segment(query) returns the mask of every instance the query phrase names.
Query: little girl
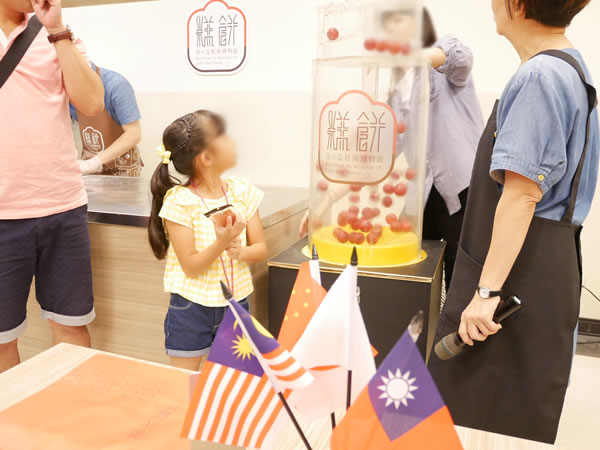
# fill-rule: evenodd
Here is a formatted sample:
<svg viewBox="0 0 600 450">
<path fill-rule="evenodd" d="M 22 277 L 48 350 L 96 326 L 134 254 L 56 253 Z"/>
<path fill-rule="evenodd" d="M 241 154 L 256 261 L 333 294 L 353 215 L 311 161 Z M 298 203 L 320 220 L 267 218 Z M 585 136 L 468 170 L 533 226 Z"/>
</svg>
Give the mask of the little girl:
<svg viewBox="0 0 600 450">
<path fill-rule="evenodd" d="M 264 260 L 268 254 L 258 208 L 264 194 L 246 181 L 236 177 L 222 178 L 222 174 L 236 165 L 236 149 L 234 141 L 226 135 L 224 119 L 212 112 L 201 110 L 178 119 L 167 127 L 163 135 L 163 146 L 158 150 L 162 160 L 151 179 L 152 208 L 149 226 L 149 242 L 157 259 L 167 258 L 164 279 L 164 290 L 171 293 L 170 305 L 165 320 L 165 347 L 173 366 L 198 371 L 209 350 L 227 307 L 219 282 L 224 281 L 233 293 L 236 300 L 248 310 L 248 298 L 253 291 L 252 278 L 249 265 Z M 183 184 L 169 173 L 170 161 L 179 173 L 187 177 L 187 181 Z"/>
</svg>

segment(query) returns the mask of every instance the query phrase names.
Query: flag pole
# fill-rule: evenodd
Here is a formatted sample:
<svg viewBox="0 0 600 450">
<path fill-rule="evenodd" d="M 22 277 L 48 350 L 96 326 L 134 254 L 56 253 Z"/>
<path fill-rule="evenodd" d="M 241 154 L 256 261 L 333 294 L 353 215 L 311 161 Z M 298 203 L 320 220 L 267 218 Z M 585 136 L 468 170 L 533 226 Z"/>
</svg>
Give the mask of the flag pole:
<svg viewBox="0 0 600 450">
<path fill-rule="evenodd" d="M 309 443 L 307 439 L 296 418 L 290 408 L 285 397 L 281 392 L 277 392 L 277 393 L 294 425 L 307 449 L 308 450 L 313 450 Z M 222 292 L 225 298 L 229 302 L 234 300 L 233 295 L 231 291 L 227 285 L 222 281 L 220 281 Z M 242 327 L 243 329 L 243 324 L 240 324 Z M 277 391 L 274 386 L 272 387 Z"/>
<path fill-rule="evenodd" d="M 346 410 L 350 409 L 351 404 L 352 384 L 352 370 L 350 368 L 347 375 L 347 391 L 346 406 Z M 351 266 L 356 267 L 358 266 L 358 261 L 357 248 L 353 247 L 351 259 Z"/>
<path fill-rule="evenodd" d="M 313 450 L 309 443 L 307 439 L 296 418 L 290 408 L 284 396 L 281 392 L 278 392 L 278 395 L 286 410 L 295 427 L 303 442 L 307 449 L 308 450 Z"/>
<path fill-rule="evenodd" d="M 316 267 L 315 273 L 311 274 L 315 280 L 317 282 L 321 285 L 320 267 L 319 260 L 318 252 L 315 244 L 313 242 L 312 249 L 312 256 L 311 261 Z M 332 412 L 330 416 L 331 417 L 331 421 L 332 431 L 336 426 L 336 421 L 335 412 Z M 316 279 L 316 275 L 318 275 L 318 279 Z"/>
</svg>

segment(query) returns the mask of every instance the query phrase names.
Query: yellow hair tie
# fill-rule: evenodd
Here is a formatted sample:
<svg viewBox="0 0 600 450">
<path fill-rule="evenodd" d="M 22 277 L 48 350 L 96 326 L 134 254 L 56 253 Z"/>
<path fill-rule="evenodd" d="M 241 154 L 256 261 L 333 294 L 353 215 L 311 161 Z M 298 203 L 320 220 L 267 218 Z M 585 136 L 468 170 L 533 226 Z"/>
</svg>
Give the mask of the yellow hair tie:
<svg viewBox="0 0 600 450">
<path fill-rule="evenodd" d="M 162 158 L 163 165 L 164 164 L 169 164 L 170 162 L 171 152 L 166 150 L 164 146 L 165 145 L 160 145 L 157 149 L 157 153 L 160 158 Z"/>
</svg>

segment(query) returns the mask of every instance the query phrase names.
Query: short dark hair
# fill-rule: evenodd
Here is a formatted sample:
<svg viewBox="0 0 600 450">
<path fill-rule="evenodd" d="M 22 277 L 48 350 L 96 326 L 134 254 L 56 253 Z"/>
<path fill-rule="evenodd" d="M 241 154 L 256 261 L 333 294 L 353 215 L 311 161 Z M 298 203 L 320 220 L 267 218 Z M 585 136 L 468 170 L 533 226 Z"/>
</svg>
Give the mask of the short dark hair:
<svg viewBox="0 0 600 450">
<path fill-rule="evenodd" d="M 525 9 L 525 18 L 534 20 L 544 25 L 548 26 L 565 28 L 569 26 L 576 15 L 580 12 L 589 4 L 591 0 L 516 0 L 520 6 Z M 504 0 L 510 17 L 512 17 L 512 4 L 515 0 Z"/>
<path fill-rule="evenodd" d="M 436 30 L 431 16 L 428 9 L 424 8 L 423 11 L 422 36 L 422 43 L 423 47 L 427 48 L 432 47 L 436 43 L 438 39 Z"/>
<path fill-rule="evenodd" d="M 422 34 L 421 38 L 423 47 L 427 48 L 433 46 L 438 40 L 436 31 L 430 14 L 427 8 L 423 8 L 422 30 Z M 382 14 L 381 19 L 382 25 L 396 14 L 400 14 L 404 12 L 404 10 L 394 10 L 390 11 L 386 11 Z"/>
</svg>

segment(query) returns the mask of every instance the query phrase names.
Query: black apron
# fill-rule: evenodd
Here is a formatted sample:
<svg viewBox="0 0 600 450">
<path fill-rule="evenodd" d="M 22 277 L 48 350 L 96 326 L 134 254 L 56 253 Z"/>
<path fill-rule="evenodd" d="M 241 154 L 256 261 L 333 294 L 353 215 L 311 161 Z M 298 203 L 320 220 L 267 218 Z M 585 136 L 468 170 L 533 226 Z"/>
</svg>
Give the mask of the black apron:
<svg viewBox="0 0 600 450">
<path fill-rule="evenodd" d="M 574 332 L 578 320 L 582 277 L 580 242 L 581 227 L 572 223 L 578 188 L 589 140 L 590 116 L 588 115 L 586 144 L 573 180 L 569 206 L 560 222 L 534 216 L 521 251 L 504 286 L 504 295 L 515 294 L 523 300 L 523 308 L 503 323 L 503 328 L 484 342 L 478 342 L 453 359 L 442 361 L 432 351 L 429 368 L 456 424 L 462 426 L 549 443 L 555 440 L 569 378 L 573 354 Z M 489 175 L 495 138 L 498 101 L 481 139 L 475 161 L 452 283 L 439 321 L 434 345 L 444 336 L 458 330 L 462 313 L 471 301 L 477 289 L 483 265 L 490 246 L 494 217 L 502 191 Z M 542 53 L 562 59 L 578 71 L 588 93 L 590 115 L 596 103 L 596 93 L 593 87 L 586 83 L 584 73 L 576 60 L 564 52 L 550 51 Z"/>
</svg>

